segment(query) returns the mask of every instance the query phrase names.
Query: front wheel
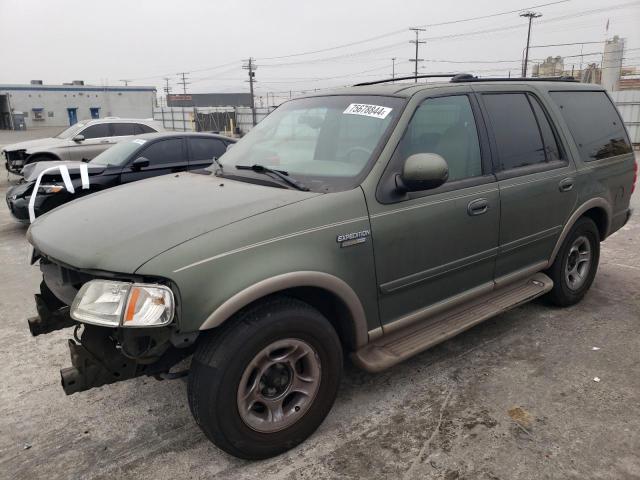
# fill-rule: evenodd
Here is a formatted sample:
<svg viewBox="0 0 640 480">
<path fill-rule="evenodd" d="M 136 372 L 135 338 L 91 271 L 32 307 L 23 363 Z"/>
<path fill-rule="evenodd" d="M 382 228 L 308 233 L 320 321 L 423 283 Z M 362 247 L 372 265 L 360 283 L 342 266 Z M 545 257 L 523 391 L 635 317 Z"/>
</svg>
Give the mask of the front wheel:
<svg viewBox="0 0 640 480">
<path fill-rule="evenodd" d="M 338 337 L 330 322 L 311 306 L 292 298 L 277 297 L 257 305 L 241 313 L 218 331 L 211 332 L 198 347 L 192 363 L 188 389 L 189 402 L 194 418 L 209 439 L 222 449 L 235 456 L 247 459 L 261 459 L 271 457 L 292 448 L 311 435 L 328 414 L 335 399 L 342 371 L 342 348 Z"/>
<path fill-rule="evenodd" d="M 575 224 L 565 239 L 551 267 L 547 272 L 554 283 L 553 289 L 549 292 L 548 297 L 553 304 L 560 306 L 568 306 L 578 303 L 584 296 L 592 284 L 598 267 L 600 250 L 600 236 L 597 226 L 590 218 L 582 217 Z"/>
</svg>

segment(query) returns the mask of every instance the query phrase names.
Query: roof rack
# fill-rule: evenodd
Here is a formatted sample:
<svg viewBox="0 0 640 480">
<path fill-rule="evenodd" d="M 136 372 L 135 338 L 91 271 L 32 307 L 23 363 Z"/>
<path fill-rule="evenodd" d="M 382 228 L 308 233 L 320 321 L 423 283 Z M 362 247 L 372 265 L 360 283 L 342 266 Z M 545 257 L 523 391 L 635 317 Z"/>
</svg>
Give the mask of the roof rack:
<svg viewBox="0 0 640 480">
<path fill-rule="evenodd" d="M 474 82 L 515 81 L 538 82 L 548 81 L 555 82 L 578 82 L 575 78 L 571 76 L 540 77 L 496 77 L 486 78 L 478 77 L 468 74 L 460 74 L 453 77 L 450 81 L 451 83 L 468 82 Z"/>
<path fill-rule="evenodd" d="M 449 74 L 434 74 L 414 75 L 410 76 L 390 78 L 386 79 L 359 83 L 352 86 L 364 86 L 373 85 L 398 81 L 405 80 L 409 80 L 425 78 L 446 78 L 455 77 L 460 74 L 453 73 Z"/>
<path fill-rule="evenodd" d="M 450 74 L 429 74 L 390 78 L 386 79 L 359 83 L 352 86 L 366 86 L 405 80 L 421 79 L 426 78 L 451 78 L 450 83 L 473 82 L 484 82 L 507 81 L 525 81 L 529 82 L 534 81 L 576 82 L 578 81 L 573 77 L 569 76 L 541 77 L 500 77 L 486 78 L 478 77 L 468 73 L 452 73 Z"/>
</svg>

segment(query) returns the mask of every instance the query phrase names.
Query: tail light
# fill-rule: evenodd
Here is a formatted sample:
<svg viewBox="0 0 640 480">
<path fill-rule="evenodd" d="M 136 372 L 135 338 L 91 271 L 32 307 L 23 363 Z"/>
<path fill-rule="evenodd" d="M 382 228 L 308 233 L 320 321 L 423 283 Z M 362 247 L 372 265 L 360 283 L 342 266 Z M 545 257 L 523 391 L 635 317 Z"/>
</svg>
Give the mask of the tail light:
<svg viewBox="0 0 640 480">
<path fill-rule="evenodd" d="M 634 162 L 634 175 L 631 190 L 632 195 L 635 190 L 635 187 L 638 176 L 638 163 L 636 162 Z"/>
</svg>

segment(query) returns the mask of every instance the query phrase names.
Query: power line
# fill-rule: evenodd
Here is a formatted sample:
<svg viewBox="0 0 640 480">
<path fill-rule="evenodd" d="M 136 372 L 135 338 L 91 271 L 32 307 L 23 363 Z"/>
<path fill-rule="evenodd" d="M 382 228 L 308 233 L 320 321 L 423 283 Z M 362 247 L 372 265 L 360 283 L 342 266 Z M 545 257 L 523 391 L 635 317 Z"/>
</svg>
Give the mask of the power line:
<svg viewBox="0 0 640 480">
<path fill-rule="evenodd" d="M 402 33 L 406 31 L 405 29 L 399 29 L 365 39 L 325 48 L 321 49 L 271 57 L 262 57 L 261 60 L 272 60 L 288 58 L 314 54 L 345 48 L 366 43 Z M 448 21 L 437 23 L 421 25 L 417 26 L 420 28 L 433 27 L 484 19 L 516 13 L 522 11 L 522 7 L 521 9 L 498 12 L 480 16 Z M 523 8 L 526 9 L 541 8 L 547 6 L 568 2 L 571 0 L 561 0 L 553 2 L 535 5 Z"/>
</svg>

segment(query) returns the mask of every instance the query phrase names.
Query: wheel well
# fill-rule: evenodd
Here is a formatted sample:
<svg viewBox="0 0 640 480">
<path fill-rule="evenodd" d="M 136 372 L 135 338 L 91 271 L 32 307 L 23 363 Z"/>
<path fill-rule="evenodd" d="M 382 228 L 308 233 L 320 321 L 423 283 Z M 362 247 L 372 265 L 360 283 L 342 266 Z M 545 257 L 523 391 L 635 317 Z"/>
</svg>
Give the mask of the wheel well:
<svg viewBox="0 0 640 480">
<path fill-rule="evenodd" d="M 280 295 L 288 296 L 297 299 L 310 305 L 320 311 L 331 324 L 334 328 L 342 344 L 345 351 L 355 351 L 357 348 L 356 336 L 354 320 L 347 306 L 341 298 L 335 294 L 319 287 L 293 287 L 276 292 L 255 300 L 248 305 L 242 308 L 244 309 L 249 308 L 263 301 L 267 298 Z"/>
<path fill-rule="evenodd" d="M 323 289 L 318 287 L 297 287 L 284 290 L 279 293 L 296 298 L 312 306 L 321 312 L 333 326 L 337 333 L 346 351 L 356 351 L 356 337 L 353 318 L 348 308 L 341 298 L 332 292 Z"/>
<path fill-rule="evenodd" d="M 593 220 L 597 227 L 600 235 L 600 240 L 602 240 L 606 237 L 607 231 L 608 221 L 607 214 L 604 209 L 595 207 L 586 211 L 582 216 L 587 217 Z"/>
<path fill-rule="evenodd" d="M 56 155 L 52 153 L 46 152 L 38 152 L 33 154 L 32 154 L 27 157 L 25 164 L 32 163 L 33 159 L 38 158 L 52 160 L 57 161 L 61 159 Z"/>
</svg>

